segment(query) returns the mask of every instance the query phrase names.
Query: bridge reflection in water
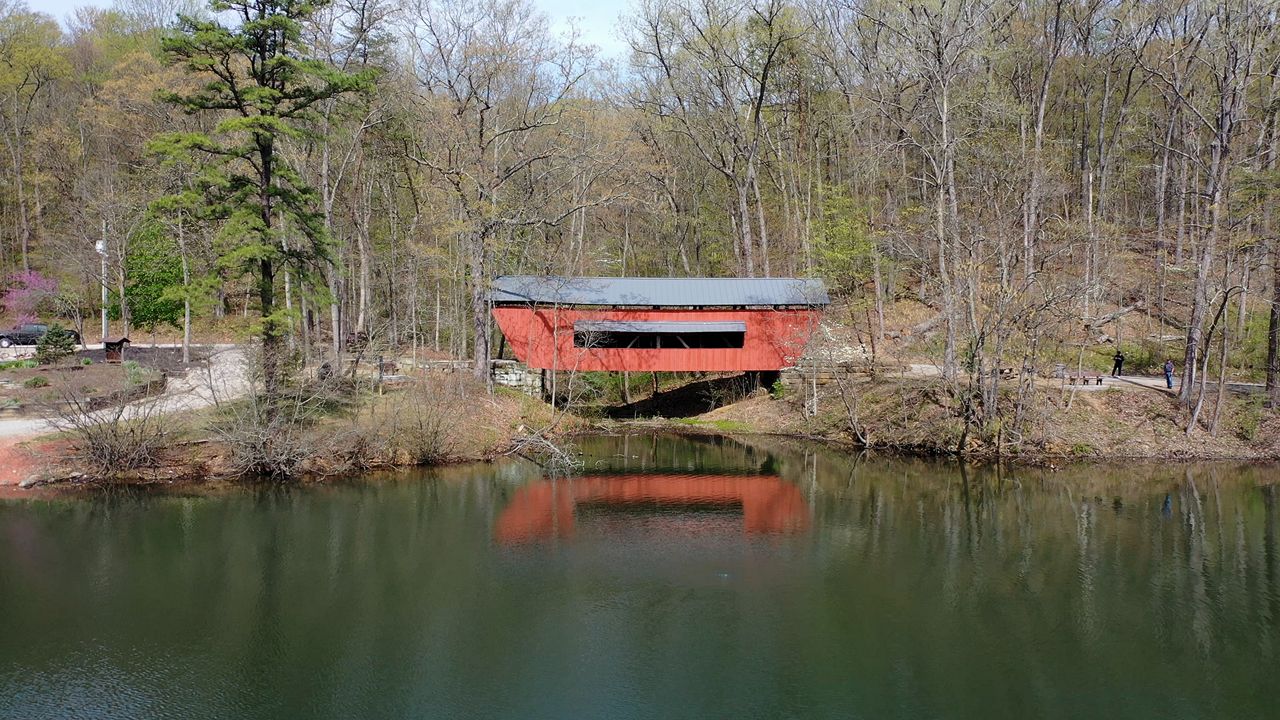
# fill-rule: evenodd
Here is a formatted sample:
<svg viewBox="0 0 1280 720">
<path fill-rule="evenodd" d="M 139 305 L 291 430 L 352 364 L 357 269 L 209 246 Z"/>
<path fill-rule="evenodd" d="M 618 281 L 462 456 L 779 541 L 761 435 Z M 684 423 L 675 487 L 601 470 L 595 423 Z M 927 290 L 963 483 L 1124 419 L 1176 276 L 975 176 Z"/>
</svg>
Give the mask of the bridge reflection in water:
<svg viewBox="0 0 1280 720">
<path fill-rule="evenodd" d="M 681 516 L 697 516 L 714 513 L 741 517 L 741 531 L 748 534 L 777 534 L 797 532 L 806 528 L 809 522 L 809 507 L 797 486 L 771 475 L 620 474 L 583 476 L 539 481 L 519 489 L 497 520 L 494 537 L 501 543 L 516 543 L 574 536 L 578 514 L 599 512 L 661 515 L 677 521 Z"/>
</svg>

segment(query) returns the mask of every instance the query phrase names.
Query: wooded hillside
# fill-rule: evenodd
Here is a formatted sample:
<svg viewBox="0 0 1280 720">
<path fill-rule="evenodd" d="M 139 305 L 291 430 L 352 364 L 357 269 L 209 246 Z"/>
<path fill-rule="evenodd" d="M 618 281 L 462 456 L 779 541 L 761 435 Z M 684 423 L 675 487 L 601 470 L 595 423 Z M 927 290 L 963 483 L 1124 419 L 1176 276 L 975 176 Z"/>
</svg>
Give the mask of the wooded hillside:
<svg viewBox="0 0 1280 720">
<path fill-rule="evenodd" d="M 0 3 L 0 128 L 6 151 L 0 176 L 0 272 L 8 279 L 7 314 L 64 315 L 94 339 L 101 263 L 94 243 L 104 242 L 116 335 L 163 323 L 180 326 L 187 302 L 198 326 L 248 312 L 265 338 L 285 337 L 303 358 L 315 362 L 356 339 L 483 360 L 494 351 L 486 300 L 489 279 L 499 274 L 822 276 L 849 305 L 856 332 L 883 343 L 896 302 L 927 305 L 942 376 L 994 416 L 1000 367 L 1040 368 L 1062 348 L 1114 337 L 1111 322 L 1133 312 L 1153 318 L 1151 337 L 1121 337 L 1125 343 L 1157 342 L 1172 333 L 1188 402 L 1198 374 L 1278 379 L 1277 347 L 1280 43 L 1276 0 L 920 0 L 635 0 L 622 21 L 630 56 L 604 60 L 583 38 L 557 36 L 529 0 L 235 0 L 207 8 L 167 0 L 123 0 L 114 11 L 83 9 L 66 25 L 20 3 Z M 261 201 L 257 217 L 236 210 L 247 199 Z"/>
</svg>

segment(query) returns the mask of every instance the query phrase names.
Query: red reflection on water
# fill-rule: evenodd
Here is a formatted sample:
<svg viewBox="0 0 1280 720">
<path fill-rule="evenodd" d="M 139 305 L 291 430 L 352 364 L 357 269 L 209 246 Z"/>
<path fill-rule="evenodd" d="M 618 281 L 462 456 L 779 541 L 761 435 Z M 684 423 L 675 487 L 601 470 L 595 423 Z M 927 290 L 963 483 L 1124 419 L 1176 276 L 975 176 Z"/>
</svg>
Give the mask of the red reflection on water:
<svg viewBox="0 0 1280 720">
<path fill-rule="evenodd" d="M 803 530 L 809 522 L 808 507 L 799 489 L 775 476 L 688 475 L 672 474 L 636 474 L 629 475 L 585 476 L 554 481 L 544 480 L 520 488 L 497 520 L 494 533 L 497 541 L 514 543 L 556 537 L 572 537 L 575 529 L 575 507 L 580 504 L 603 506 L 670 506 L 676 513 L 681 509 L 741 508 L 743 532 L 750 534 L 786 533 Z"/>
</svg>

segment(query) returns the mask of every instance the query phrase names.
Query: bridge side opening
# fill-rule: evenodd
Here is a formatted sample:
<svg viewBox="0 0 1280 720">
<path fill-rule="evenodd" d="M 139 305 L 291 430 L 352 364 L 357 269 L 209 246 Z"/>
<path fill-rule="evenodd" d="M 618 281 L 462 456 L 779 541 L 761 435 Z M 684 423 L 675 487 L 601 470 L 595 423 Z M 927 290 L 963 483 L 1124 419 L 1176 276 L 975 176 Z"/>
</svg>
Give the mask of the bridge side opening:
<svg viewBox="0 0 1280 720">
<path fill-rule="evenodd" d="M 741 322 L 660 322 L 618 321 L 581 320 L 574 323 L 573 344 L 575 348 L 626 349 L 743 349 L 745 341 L 746 324 Z"/>
</svg>

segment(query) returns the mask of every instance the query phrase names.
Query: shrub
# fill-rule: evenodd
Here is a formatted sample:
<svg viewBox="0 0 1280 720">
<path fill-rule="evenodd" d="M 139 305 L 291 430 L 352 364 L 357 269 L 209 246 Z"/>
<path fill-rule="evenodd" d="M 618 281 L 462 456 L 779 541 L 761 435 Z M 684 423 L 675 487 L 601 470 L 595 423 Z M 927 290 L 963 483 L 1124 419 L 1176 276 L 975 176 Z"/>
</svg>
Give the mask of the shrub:
<svg viewBox="0 0 1280 720">
<path fill-rule="evenodd" d="M 0 304 L 16 317 L 16 321 L 20 324 L 35 321 L 38 313 L 52 311 L 51 303 L 58 294 L 59 284 L 56 279 L 46 277 L 35 271 L 25 271 L 10 276 L 5 284 L 9 287 L 0 298 Z"/>
<path fill-rule="evenodd" d="M 437 464 L 447 459 L 453 448 L 453 430 L 459 418 L 458 410 L 468 402 L 463 384 L 449 380 L 421 383 L 405 391 L 391 409 L 385 427 L 388 432 L 390 449 L 398 461 L 419 465 Z"/>
<path fill-rule="evenodd" d="M 130 402 L 123 397 L 105 409 L 98 409 L 90 399 L 68 391 L 63 391 L 63 403 L 52 406 L 51 424 L 71 436 L 70 454 L 82 464 L 91 477 L 107 479 L 156 465 L 178 427 L 174 419 L 162 415 L 158 401 Z"/>
<path fill-rule="evenodd" d="M 358 398 L 357 389 L 350 380 L 331 376 L 321 380 L 309 381 L 301 380 L 285 385 L 275 397 L 265 395 L 256 348 L 249 348 L 244 359 L 244 372 L 250 383 L 248 395 L 237 400 L 218 404 L 218 411 L 208 427 L 230 450 L 227 460 L 228 469 L 232 474 L 244 477 L 257 477 L 280 481 L 293 479 L 314 471 L 330 456 L 361 456 L 367 452 L 357 439 L 328 436 L 318 427 L 326 418 L 347 413 Z M 219 391 L 212 383 L 210 389 L 216 396 Z"/>
<path fill-rule="evenodd" d="M 1173 357 L 1173 351 L 1165 345 L 1157 341 L 1146 339 L 1136 343 L 1125 343 L 1122 349 L 1126 356 L 1124 368 L 1126 373 L 1141 374 L 1152 374 L 1161 372 L 1166 359 Z M 1180 356 L 1176 359 L 1181 360 Z"/>
<path fill-rule="evenodd" d="M 1237 434 L 1240 439 L 1247 441 L 1252 441 L 1256 439 L 1266 416 L 1266 397 L 1260 395 L 1247 398 L 1241 405 Z"/>
<path fill-rule="evenodd" d="M 140 384 L 144 381 L 146 373 L 140 365 L 136 361 L 128 360 L 122 363 L 125 373 L 126 379 L 126 383 L 131 386 Z"/>
<path fill-rule="evenodd" d="M 93 363 L 92 359 L 86 357 L 81 360 L 81 364 L 84 366 L 89 366 L 93 364 Z"/>
<path fill-rule="evenodd" d="M 49 382 L 47 378 L 43 376 L 35 376 L 23 382 L 23 387 L 29 389 L 43 388 L 49 386 Z"/>
<path fill-rule="evenodd" d="M 348 472 L 384 465 L 436 465 L 448 460 L 455 447 L 456 429 L 470 410 L 468 403 L 476 397 L 468 392 L 468 379 L 451 376 L 447 378 L 431 377 L 422 379 L 373 401 L 351 417 L 351 424 L 329 424 L 319 428 L 317 443 L 326 449 L 319 455 L 326 472 Z"/>
<path fill-rule="evenodd" d="M 37 342 L 36 359 L 40 365 L 52 365 L 71 355 L 75 352 L 75 341 L 73 336 L 69 331 L 57 324 L 50 326 L 49 331 Z"/>
<path fill-rule="evenodd" d="M 289 480 L 304 474 L 304 463 L 319 451 L 311 430 L 330 404 L 321 388 L 298 388 L 272 400 L 254 390 L 246 398 L 220 406 L 221 410 L 209 427 L 231 450 L 228 460 L 230 470 L 237 476 L 254 476 L 276 480 Z"/>
</svg>

